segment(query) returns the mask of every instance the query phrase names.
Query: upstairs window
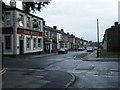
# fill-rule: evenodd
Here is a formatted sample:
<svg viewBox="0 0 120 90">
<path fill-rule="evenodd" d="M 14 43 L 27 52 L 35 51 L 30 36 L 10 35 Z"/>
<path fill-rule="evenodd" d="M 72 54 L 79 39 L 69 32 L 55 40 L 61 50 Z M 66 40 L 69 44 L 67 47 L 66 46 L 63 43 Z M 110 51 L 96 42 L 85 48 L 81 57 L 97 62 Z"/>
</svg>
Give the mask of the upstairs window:
<svg viewBox="0 0 120 90">
<path fill-rule="evenodd" d="M 24 16 L 21 14 L 20 14 L 18 19 L 19 21 L 19 26 L 23 27 L 24 25 Z"/>
<path fill-rule="evenodd" d="M 10 13 L 6 13 L 5 16 L 5 24 L 7 25 L 11 25 L 11 17 Z"/>
<path fill-rule="evenodd" d="M 38 23 L 36 19 L 34 19 L 33 22 L 33 28 L 38 28 Z"/>
<path fill-rule="evenodd" d="M 29 29 L 31 25 L 30 24 L 30 17 L 27 17 L 27 26 Z"/>
<path fill-rule="evenodd" d="M 41 31 L 41 21 L 37 21 L 39 22 L 39 28 Z"/>
</svg>

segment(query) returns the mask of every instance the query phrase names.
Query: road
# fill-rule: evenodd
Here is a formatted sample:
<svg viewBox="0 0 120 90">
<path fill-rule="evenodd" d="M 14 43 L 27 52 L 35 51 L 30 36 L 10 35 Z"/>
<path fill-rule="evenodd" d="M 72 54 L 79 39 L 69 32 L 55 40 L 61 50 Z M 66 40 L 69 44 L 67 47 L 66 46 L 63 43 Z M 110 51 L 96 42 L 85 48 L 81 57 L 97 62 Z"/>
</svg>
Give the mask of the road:
<svg viewBox="0 0 120 90">
<path fill-rule="evenodd" d="M 118 88 L 119 77 L 120 71 L 118 68 L 118 66 L 119 62 L 104 62 L 98 61 L 100 62 L 92 61 L 84 61 L 80 59 L 88 54 L 90 54 L 85 51 L 81 51 L 77 52 L 70 52 L 67 54 L 61 54 L 39 57 L 38 55 L 37 57 L 33 56 L 34 57 L 24 58 L 22 61 L 22 58 L 18 60 L 10 60 L 6 62 L 3 63 L 5 63 L 5 67 L 16 68 L 33 68 L 51 70 L 57 70 L 71 73 L 75 75 L 76 79 L 76 80 L 73 85 L 72 85 L 67 89 L 70 90 L 73 88 Z"/>
</svg>

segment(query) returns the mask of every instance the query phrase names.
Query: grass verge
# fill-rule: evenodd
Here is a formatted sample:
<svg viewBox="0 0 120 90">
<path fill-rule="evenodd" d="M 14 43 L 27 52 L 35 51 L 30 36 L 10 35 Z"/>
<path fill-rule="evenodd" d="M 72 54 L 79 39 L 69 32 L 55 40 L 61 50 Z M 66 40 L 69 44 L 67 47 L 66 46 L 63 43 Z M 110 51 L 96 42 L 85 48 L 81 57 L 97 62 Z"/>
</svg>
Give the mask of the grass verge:
<svg viewBox="0 0 120 90">
<path fill-rule="evenodd" d="M 100 58 L 120 58 L 120 52 L 107 52 L 103 50 L 101 50 L 100 53 Z"/>
</svg>

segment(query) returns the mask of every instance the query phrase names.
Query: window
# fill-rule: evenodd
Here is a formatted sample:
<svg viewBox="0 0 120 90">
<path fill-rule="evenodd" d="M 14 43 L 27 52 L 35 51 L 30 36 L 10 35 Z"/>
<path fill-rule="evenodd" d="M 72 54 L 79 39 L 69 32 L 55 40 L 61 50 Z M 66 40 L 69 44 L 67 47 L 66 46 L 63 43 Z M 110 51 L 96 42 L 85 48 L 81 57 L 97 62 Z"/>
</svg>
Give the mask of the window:
<svg viewBox="0 0 120 90">
<path fill-rule="evenodd" d="M 39 28 L 41 31 L 41 21 L 39 21 Z"/>
<path fill-rule="evenodd" d="M 26 38 L 26 48 L 29 49 L 30 49 L 30 38 Z"/>
<path fill-rule="evenodd" d="M 6 13 L 5 16 L 5 22 L 6 20 L 5 24 L 7 25 L 11 25 L 11 18 L 10 13 Z"/>
<path fill-rule="evenodd" d="M 48 36 L 48 33 L 45 29 L 45 36 Z"/>
<path fill-rule="evenodd" d="M 5 36 L 5 49 L 11 49 L 11 36 Z"/>
<path fill-rule="evenodd" d="M 36 48 L 36 38 L 34 38 L 33 41 L 33 48 Z"/>
<path fill-rule="evenodd" d="M 30 17 L 27 17 L 27 27 L 30 28 Z"/>
<path fill-rule="evenodd" d="M 38 23 L 36 19 L 34 19 L 33 22 L 33 28 L 38 28 Z"/>
<path fill-rule="evenodd" d="M 20 14 L 19 17 L 19 26 L 23 27 L 24 25 L 24 18 L 22 14 Z"/>
<path fill-rule="evenodd" d="M 38 40 L 38 46 L 40 49 L 41 45 L 41 41 L 42 41 L 39 37 Z"/>
</svg>

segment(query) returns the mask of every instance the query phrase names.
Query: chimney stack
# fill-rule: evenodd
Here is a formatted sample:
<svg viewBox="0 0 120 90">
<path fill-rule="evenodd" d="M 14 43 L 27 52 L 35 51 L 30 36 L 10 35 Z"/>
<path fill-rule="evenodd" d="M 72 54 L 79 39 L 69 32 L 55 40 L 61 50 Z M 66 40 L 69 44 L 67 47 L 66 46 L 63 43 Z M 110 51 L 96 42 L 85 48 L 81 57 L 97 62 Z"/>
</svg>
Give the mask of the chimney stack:
<svg viewBox="0 0 120 90">
<path fill-rule="evenodd" d="M 69 32 L 67 32 L 67 35 L 69 35 Z"/>
<path fill-rule="evenodd" d="M 116 25 L 114 26 L 118 26 L 118 22 L 113 23 Z"/>
<path fill-rule="evenodd" d="M 73 36 L 73 34 L 70 35 Z"/>
<path fill-rule="evenodd" d="M 64 32 L 64 29 L 61 29 L 62 32 Z"/>
<path fill-rule="evenodd" d="M 116 27 L 112 25 L 111 28 L 112 28 Z"/>
<path fill-rule="evenodd" d="M 57 29 L 57 26 L 53 26 L 53 29 Z"/>
<path fill-rule="evenodd" d="M 11 0 L 10 2 L 10 6 L 15 7 L 16 7 L 16 1 L 15 0 Z"/>
</svg>

